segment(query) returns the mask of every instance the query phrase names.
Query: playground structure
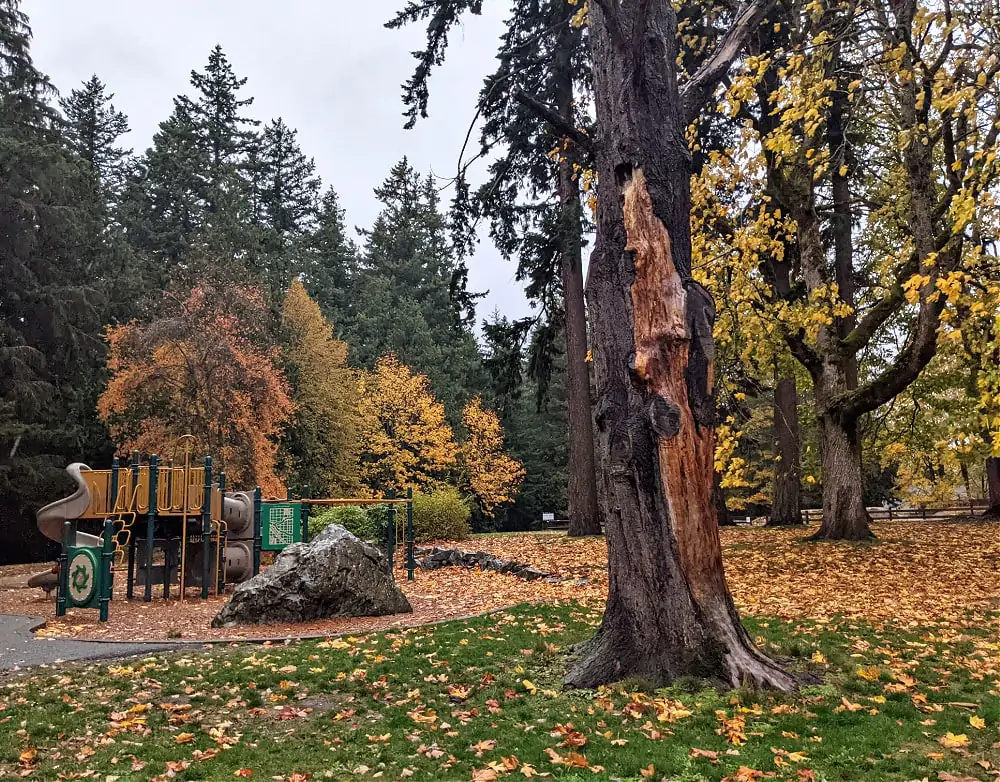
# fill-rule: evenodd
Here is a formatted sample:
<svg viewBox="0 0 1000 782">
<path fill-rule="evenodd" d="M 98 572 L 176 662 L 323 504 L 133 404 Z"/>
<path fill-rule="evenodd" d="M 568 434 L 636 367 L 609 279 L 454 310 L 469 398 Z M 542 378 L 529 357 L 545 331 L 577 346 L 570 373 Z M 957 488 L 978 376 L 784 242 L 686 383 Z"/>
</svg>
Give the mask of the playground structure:
<svg viewBox="0 0 1000 782">
<path fill-rule="evenodd" d="M 97 608 L 102 622 L 108 620 L 115 568 L 127 567 L 126 597 L 132 601 L 136 585 L 144 588 L 143 601 L 152 602 L 154 585 L 162 585 L 162 597 L 169 600 L 173 585 L 178 585 L 177 596 L 184 601 L 188 587 L 200 587 L 200 597 L 219 596 L 225 584 L 245 581 L 260 572 L 262 551 L 279 551 L 295 542 L 308 541 L 308 518 L 312 506 L 387 505 L 389 524 L 384 544 L 391 568 L 395 547 L 406 544 L 408 579 L 414 579 L 412 489 L 406 498 L 397 499 L 393 493 L 383 499 L 293 499 L 290 491 L 286 499 L 263 502 L 259 486 L 252 491 L 227 492 L 225 473 L 213 475 L 212 456 L 205 456 L 202 466 L 193 466 L 188 448 L 183 465 L 161 464 L 155 454 L 143 465 L 137 451 L 124 467 L 116 457 L 110 470 L 94 470 L 77 462 L 65 468 L 78 486 L 74 494 L 41 508 L 36 514 L 39 531 L 62 546 L 57 568 L 32 576 L 28 585 L 57 590 L 56 616 L 63 616 L 69 607 Z M 395 523 L 397 504 L 407 506 L 405 536 Z M 102 528 L 99 535 L 78 530 L 80 522 Z"/>
<path fill-rule="evenodd" d="M 144 587 L 144 601 L 151 602 L 154 583 L 162 584 L 163 598 L 170 598 L 172 584 L 179 584 L 179 598 L 184 599 L 187 586 L 201 587 L 201 598 L 220 594 L 223 584 L 243 582 L 260 570 L 260 492 L 225 492 L 225 474 L 213 477 L 211 456 L 205 458 L 203 466 L 193 466 L 186 455 L 183 466 L 161 465 L 154 454 L 144 466 L 136 452 L 126 467 L 116 457 L 110 470 L 92 470 L 79 462 L 66 468 L 78 487 L 72 495 L 41 508 L 37 514 L 38 527 L 44 535 L 63 544 L 58 568 L 57 615 L 64 614 L 67 606 L 100 607 L 103 619 L 111 596 L 112 560 L 127 561 L 127 598 L 133 599 L 136 585 Z M 99 522 L 103 528 L 101 536 L 78 531 L 79 522 Z M 156 563 L 156 552 L 162 552 L 162 562 Z"/>
</svg>

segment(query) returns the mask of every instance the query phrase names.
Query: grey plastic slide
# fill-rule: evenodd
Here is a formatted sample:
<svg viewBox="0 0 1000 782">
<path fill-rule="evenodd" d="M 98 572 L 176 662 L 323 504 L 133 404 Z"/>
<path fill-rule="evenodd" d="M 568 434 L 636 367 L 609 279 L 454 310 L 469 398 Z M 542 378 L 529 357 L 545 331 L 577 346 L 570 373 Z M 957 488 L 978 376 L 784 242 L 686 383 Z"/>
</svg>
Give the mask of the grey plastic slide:
<svg viewBox="0 0 1000 782">
<path fill-rule="evenodd" d="M 57 542 L 61 542 L 63 526 L 65 521 L 79 518 L 89 507 L 91 499 L 88 487 L 81 473 L 91 469 L 82 463 L 72 463 L 65 469 L 77 483 L 77 490 L 70 496 L 44 506 L 36 514 L 38 528 L 45 536 Z M 75 546 L 99 547 L 102 543 L 101 537 L 77 531 Z"/>
</svg>

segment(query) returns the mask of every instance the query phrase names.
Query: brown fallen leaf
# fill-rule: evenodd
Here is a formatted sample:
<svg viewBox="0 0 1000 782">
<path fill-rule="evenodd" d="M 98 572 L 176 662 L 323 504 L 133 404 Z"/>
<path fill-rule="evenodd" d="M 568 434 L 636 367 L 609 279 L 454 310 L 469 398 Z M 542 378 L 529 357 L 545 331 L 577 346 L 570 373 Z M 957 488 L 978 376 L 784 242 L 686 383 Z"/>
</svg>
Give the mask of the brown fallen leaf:
<svg viewBox="0 0 1000 782">
<path fill-rule="evenodd" d="M 706 750 L 692 747 L 689 752 L 689 757 L 694 758 L 704 758 L 716 765 L 719 763 L 719 753 L 715 751 Z"/>
</svg>

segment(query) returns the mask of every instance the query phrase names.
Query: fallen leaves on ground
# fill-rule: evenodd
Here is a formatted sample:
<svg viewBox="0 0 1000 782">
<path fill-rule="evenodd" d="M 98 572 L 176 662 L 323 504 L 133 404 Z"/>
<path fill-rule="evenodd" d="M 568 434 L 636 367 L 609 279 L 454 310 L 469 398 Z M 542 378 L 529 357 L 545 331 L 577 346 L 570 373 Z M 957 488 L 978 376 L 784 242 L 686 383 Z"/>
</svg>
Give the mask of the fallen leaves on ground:
<svg viewBox="0 0 1000 782">
<path fill-rule="evenodd" d="M 334 621 L 293 628 L 299 633 L 333 628 L 344 635 L 313 642 L 188 651 L 86 666 L 61 666 L 0 680 L 0 723 L 10 728 L 7 749 L 0 745 L 0 777 L 133 779 L 244 778 L 298 782 L 328 778 L 430 778 L 495 780 L 540 777 L 672 779 L 686 769 L 711 780 L 804 782 L 843 777 L 845 767 L 870 780 L 995 778 L 1000 756 L 995 717 L 1000 707 L 1000 619 L 996 565 L 1000 558 L 997 525 L 929 523 L 878 524 L 879 544 L 802 544 L 803 530 L 723 530 L 729 581 L 760 647 L 818 678 L 795 696 L 681 687 L 663 691 L 635 681 L 586 694 L 565 692 L 560 685 L 572 648 L 598 626 L 605 581 L 603 542 L 552 535 L 497 536 L 465 544 L 587 582 L 529 583 L 504 575 L 457 569 L 418 573 L 415 583 L 399 579 L 418 611 L 413 617 Z M 190 600 L 182 604 L 114 604 L 109 632 L 159 626 L 181 608 L 203 622 L 219 605 Z M 426 627 L 404 625 L 506 606 L 510 602 L 529 603 L 470 620 Z M 93 612 L 79 612 L 52 627 L 73 633 Z"/>
</svg>

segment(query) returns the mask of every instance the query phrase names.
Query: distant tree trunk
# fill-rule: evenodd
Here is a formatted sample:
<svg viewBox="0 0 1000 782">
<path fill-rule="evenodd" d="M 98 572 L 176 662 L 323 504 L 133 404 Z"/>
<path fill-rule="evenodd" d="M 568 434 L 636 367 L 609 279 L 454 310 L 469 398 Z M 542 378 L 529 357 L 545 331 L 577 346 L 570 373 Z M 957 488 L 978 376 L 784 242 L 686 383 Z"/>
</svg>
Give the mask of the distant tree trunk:
<svg viewBox="0 0 1000 782">
<path fill-rule="evenodd" d="M 992 457 L 986 458 L 986 474 L 989 505 L 985 515 L 992 518 L 1000 518 L 1000 458 Z"/>
<path fill-rule="evenodd" d="M 776 379 L 774 398 L 774 421 L 775 451 L 774 484 L 772 512 L 768 523 L 773 526 L 797 525 L 802 523 L 800 495 L 801 491 L 800 440 L 797 404 L 797 391 L 795 376 L 777 377 L 780 373 L 777 364 L 775 369 Z"/>
<path fill-rule="evenodd" d="M 569 464 L 568 488 L 569 536 L 576 537 L 602 534 L 597 498 L 595 446 L 591 405 L 589 372 L 586 359 L 588 350 L 587 328 L 582 260 L 582 209 L 579 180 L 574 176 L 572 152 L 568 151 L 559 164 L 559 195 L 561 207 L 560 244 L 564 302 L 568 389 Z M 554 66 L 560 114 L 568 123 L 573 124 L 573 88 L 570 41 L 556 53 Z"/>
<path fill-rule="evenodd" d="M 827 126 L 827 133 L 830 152 L 833 205 L 833 218 L 832 222 L 834 245 L 835 277 L 838 286 L 840 299 L 851 307 L 855 307 L 855 294 L 853 240 L 853 215 L 848 171 L 850 163 L 847 140 L 844 130 L 845 119 L 849 111 L 847 84 L 849 80 L 840 56 L 840 43 L 838 39 L 833 45 L 832 63 L 839 68 L 837 78 L 837 89 L 833 91 Z M 852 353 L 843 357 L 846 388 L 851 391 L 858 387 L 858 364 L 856 355 Z M 852 314 L 838 320 L 840 338 L 844 339 L 857 325 L 857 317 Z"/>
<path fill-rule="evenodd" d="M 583 286 L 583 231 L 580 198 L 580 183 L 573 177 L 573 161 L 565 157 L 559 164 L 559 200 L 562 206 L 562 221 L 559 240 L 562 258 L 563 301 L 566 312 L 566 360 L 568 385 L 569 439 L 569 536 L 601 535 L 601 523 L 597 503 L 597 470 L 594 452 L 594 425 L 590 403 L 590 373 L 587 367 L 587 315 Z M 568 114 L 569 122 L 573 121 L 573 82 L 568 72 L 563 82 L 565 103 L 560 107 Z"/>
<path fill-rule="evenodd" d="M 793 690 L 795 680 L 757 649 L 742 626 L 726 584 L 712 492 L 714 465 L 714 305 L 707 291 L 692 279 L 690 253 L 690 156 L 684 133 L 691 117 L 681 106 L 676 74 L 676 18 L 670 2 L 601 2 L 590 4 L 594 92 L 597 117 L 598 228 L 587 288 L 598 395 L 596 411 L 603 479 L 601 491 L 609 554 L 609 598 L 601 626 L 566 679 L 571 686 L 592 687 L 640 674 L 660 683 L 686 675 L 721 680 L 735 686 L 746 683 Z"/>
<path fill-rule="evenodd" d="M 719 526 L 736 526 L 727 505 L 726 489 L 722 487 L 722 475 L 716 471 L 713 477 L 713 500 L 715 507 Z"/>
<path fill-rule="evenodd" d="M 819 426 L 823 491 L 823 516 L 821 528 L 813 537 L 817 539 L 862 540 L 874 538 L 869 526 L 871 520 L 863 501 L 863 476 L 859 433 L 856 421 L 841 419 L 827 413 L 820 416 Z"/>
</svg>

